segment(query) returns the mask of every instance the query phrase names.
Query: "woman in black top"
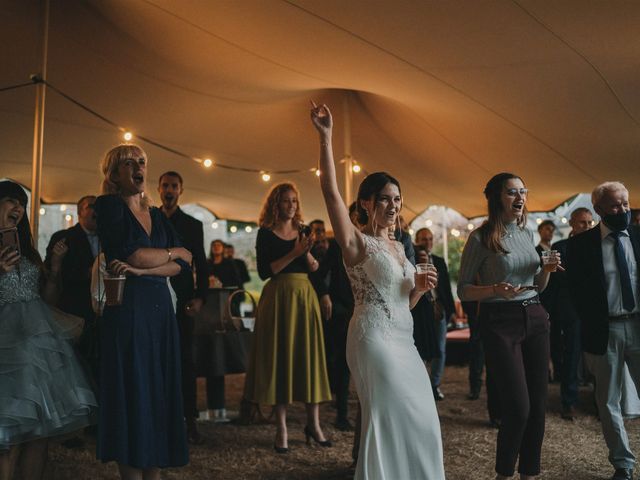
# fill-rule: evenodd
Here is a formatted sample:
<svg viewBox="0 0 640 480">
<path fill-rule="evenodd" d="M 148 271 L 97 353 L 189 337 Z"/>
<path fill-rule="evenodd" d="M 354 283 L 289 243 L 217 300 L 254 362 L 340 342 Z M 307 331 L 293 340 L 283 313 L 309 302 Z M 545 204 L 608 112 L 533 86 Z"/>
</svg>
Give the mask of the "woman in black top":
<svg viewBox="0 0 640 480">
<path fill-rule="evenodd" d="M 327 447 L 331 445 L 325 438 L 319 424 L 319 403 L 331 399 L 326 365 L 323 334 L 319 306 L 316 294 L 308 279 L 308 273 L 317 270 L 319 262 L 310 254 L 311 238 L 298 230 L 302 222 L 297 188 L 289 182 L 274 186 L 266 198 L 259 220 L 260 228 L 256 243 L 258 271 L 261 278 L 270 280 L 264 286 L 257 310 L 254 342 L 245 387 L 245 398 L 256 403 L 275 405 L 277 429 L 274 447 L 277 453 L 286 453 L 288 449 L 286 418 L 286 406 L 293 401 L 300 401 L 307 404 L 307 424 L 304 430 L 308 444 L 311 438 L 320 445 Z"/>
<path fill-rule="evenodd" d="M 210 249 L 210 254 L 207 263 L 209 269 L 208 272 L 210 279 L 212 276 L 220 281 L 223 287 L 241 287 L 241 279 L 233 260 L 224 257 L 224 251 L 225 245 L 222 240 L 216 239 L 211 242 Z"/>
</svg>

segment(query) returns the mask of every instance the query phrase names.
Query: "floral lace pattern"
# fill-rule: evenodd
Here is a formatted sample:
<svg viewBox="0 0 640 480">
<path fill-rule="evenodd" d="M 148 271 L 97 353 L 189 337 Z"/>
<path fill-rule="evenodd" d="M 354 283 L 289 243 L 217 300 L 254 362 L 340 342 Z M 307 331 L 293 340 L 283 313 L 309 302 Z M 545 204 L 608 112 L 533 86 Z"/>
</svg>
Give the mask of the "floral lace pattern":
<svg viewBox="0 0 640 480">
<path fill-rule="evenodd" d="M 398 298 L 398 290 L 406 292 L 408 301 L 408 293 L 413 287 L 413 276 L 407 276 L 408 267 L 406 258 L 399 242 L 394 242 L 393 247 L 397 250 L 393 252 L 383 245 L 387 242 L 364 234 L 366 254 L 365 259 L 356 265 L 346 268 L 352 287 L 356 309 L 366 307 L 375 311 L 370 311 L 357 321 L 360 329 L 360 338 L 371 328 L 381 329 L 384 337 L 388 338 L 395 322 L 390 299 Z M 399 264 L 401 258 L 404 265 Z"/>
<path fill-rule="evenodd" d="M 10 272 L 0 275 L 0 305 L 18 302 L 24 302 L 39 298 L 39 268 L 22 256 L 17 267 Z"/>
</svg>

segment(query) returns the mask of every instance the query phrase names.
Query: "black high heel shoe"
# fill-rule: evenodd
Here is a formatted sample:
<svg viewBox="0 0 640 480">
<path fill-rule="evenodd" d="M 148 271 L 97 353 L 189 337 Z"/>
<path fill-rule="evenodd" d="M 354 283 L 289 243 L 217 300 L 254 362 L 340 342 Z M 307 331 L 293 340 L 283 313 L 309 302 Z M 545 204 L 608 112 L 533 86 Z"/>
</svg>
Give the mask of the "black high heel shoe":
<svg viewBox="0 0 640 480">
<path fill-rule="evenodd" d="M 288 453 L 289 449 L 288 447 L 278 447 L 275 443 L 273 447 L 277 454 L 284 454 Z"/>
<path fill-rule="evenodd" d="M 304 431 L 307 445 L 310 445 L 310 439 L 313 439 L 315 443 L 316 443 L 322 447 L 330 447 L 332 446 L 332 442 L 328 440 L 320 441 L 316 432 L 312 431 L 308 426 L 305 426 Z"/>
</svg>

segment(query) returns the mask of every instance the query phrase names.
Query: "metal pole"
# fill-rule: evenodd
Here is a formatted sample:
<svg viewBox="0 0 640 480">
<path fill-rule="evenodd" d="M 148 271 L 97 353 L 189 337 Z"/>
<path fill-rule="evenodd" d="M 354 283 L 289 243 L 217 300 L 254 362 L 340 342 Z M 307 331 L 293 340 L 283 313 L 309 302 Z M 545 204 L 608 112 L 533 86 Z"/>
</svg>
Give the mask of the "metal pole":
<svg viewBox="0 0 640 480">
<path fill-rule="evenodd" d="M 442 223 L 441 221 L 442 229 L 443 253 L 444 259 L 447 265 L 449 264 L 448 249 L 448 227 L 446 215 L 446 207 L 442 206 L 440 211 L 441 213 Z"/>
<path fill-rule="evenodd" d="M 344 156 L 345 176 L 344 195 L 347 206 L 350 206 L 353 201 L 353 169 L 352 171 L 353 164 L 351 148 L 351 126 L 349 102 L 349 97 L 350 93 L 347 90 L 343 98 L 344 122 Z"/>
<path fill-rule="evenodd" d="M 37 250 L 38 246 L 39 218 L 43 156 L 44 121 L 45 109 L 46 86 L 43 82 L 36 85 L 36 98 L 34 120 L 34 133 L 33 146 L 32 169 L 31 196 L 31 207 L 30 216 L 33 240 Z M 43 27 L 42 60 L 40 76 L 42 80 L 46 80 L 47 76 L 48 42 L 50 5 L 49 0 L 42 0 L 43 10 Z"/>
</svg>

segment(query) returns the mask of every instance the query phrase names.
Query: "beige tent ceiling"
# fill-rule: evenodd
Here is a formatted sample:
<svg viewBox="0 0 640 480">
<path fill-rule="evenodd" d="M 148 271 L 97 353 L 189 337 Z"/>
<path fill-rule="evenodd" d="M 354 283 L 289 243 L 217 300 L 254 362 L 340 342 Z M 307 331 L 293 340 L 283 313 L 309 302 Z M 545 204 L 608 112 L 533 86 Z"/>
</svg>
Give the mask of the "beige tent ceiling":
<svg viewBox="0 0 640 480">
<path fill-rule="evenodd" d="M 295 0 L 180 1 L 156 0 L 51 0 L 48 77 L 51 84 L 126 128 L 194 156 L 265 171 L 314 168 L 317 160 L 317 138 L 308 120 L 309 99 L 329 103 L 336 117 L 336 157 L 343 154 L 343 102 L 348 98 L 352 129 L 352 154 L 367 171 L 387 170 L 400 179 L 408 208 L 418 213 L 432 203 L 445 204 L 469 216 L 483 214 L 482 186 L 492 174 L 506 170 L 521 174 L 531 190 L 530 209 L 548 209 L 579 191 L 588 191 L 599 181 L 618 178 L 634 188 L 640 181 L 640 3 L 628 1 L 491 0 L 487 1 Z M 42 199 L 49 202 L 70 202 L 99 188 L 98 161 L 106 150 L 120 141 L 120 133 L 49 90 L 47 96 Z M 198 202 L 222 217 L 254 221 L 267 186 L 257 174 L 203 167 L 144 143 L 150 157 L 150 188 L 163 170 L 177 169 L 185 176 L 185 202 Z M 0 1 L 0 87 L 28 81 L 29 74 L 39 72 L 42 4 L 36 0 Z M 33 130 L 34 87 L 0 93 L 0 174 L 29 185 Z M 271 183 L 291 179 L 300 186 L 306 218 L 326 215 L 315 175 L 308 172 L 274 176 Z"/>
</svg>

